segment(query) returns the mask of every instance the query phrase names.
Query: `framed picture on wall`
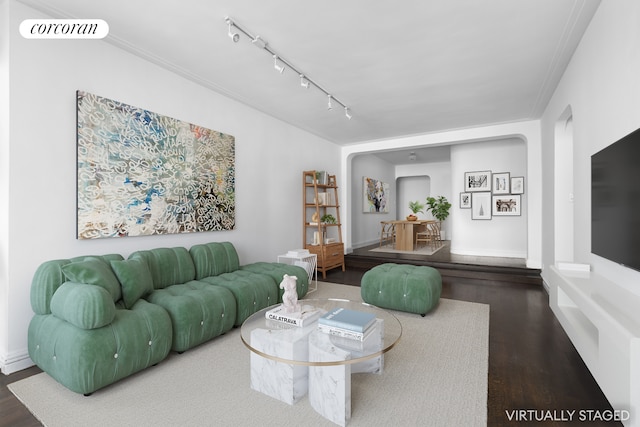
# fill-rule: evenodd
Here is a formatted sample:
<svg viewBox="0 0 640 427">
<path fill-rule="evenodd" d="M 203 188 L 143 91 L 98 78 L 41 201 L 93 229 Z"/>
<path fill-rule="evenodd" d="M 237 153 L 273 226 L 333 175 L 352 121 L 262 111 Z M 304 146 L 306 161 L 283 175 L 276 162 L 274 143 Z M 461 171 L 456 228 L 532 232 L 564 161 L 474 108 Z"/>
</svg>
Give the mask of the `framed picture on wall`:
<svg viewBox="0 0 640 427">
<path fill-rule="evenodd" d="M 491 191 L 492 175 L 491 171 L 478 171 L 474 172 L 465 172 L 464 179 L 464 192 L 470 192 Z"/>
<path fill-rule="evenodd" d="M 476 193 L 472 193 L 471 210 L 471 214 L 472 220 L 489 220 L 492 218 L 491 199 L 491 192 L 478 192 Z"/>
<path fill-rule="evenodd" d="M 524 177 L 512 177 L 511 180 L 511 194 L 524 194 Z"/>
<path fill-rule="evenodd" d="M 389 184 L 373 178 L 363 177 L 363 213 L 389 213 L 389 208 L 388 202 L 389 198 Z"/>
<path fill-rule="evenodd" d="M 472 205 L 471 204 L 471 197 L 472 193 L 466 192 L 461 192 L 460 195 L 460 208 L 465 209 L 470 209 Z"/>
<path fill-rule="evenodd" d="M 493 194 L 510 194 L 510 172 L 504 172 L 502 173 L 493 173 L 492 178 Z"/>
<path fill-rule="evenodd" d="M 511 195 L 497 196 L 493 196 L 492 203 L 492 214 L 495 216 L 517 216 L 521 215 L 521 196 L 517 195 L 509 194 Z"/>
</svg>

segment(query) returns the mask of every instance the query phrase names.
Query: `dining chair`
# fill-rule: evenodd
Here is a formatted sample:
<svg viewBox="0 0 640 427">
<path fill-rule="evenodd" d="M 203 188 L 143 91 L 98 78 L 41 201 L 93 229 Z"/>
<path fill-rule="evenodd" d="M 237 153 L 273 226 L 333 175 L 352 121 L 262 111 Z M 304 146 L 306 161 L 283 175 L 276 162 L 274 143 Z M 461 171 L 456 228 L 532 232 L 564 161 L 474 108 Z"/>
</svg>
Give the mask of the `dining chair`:
<svg viewBox="0 0 640 427">
<path fill-rule="evenodd" d="M 395 246 L 396 235 L 395 230 L 395 224 L 391 222 L 387 221 L 381 221 L 380 245 L 381 248 L 383 244 L 391 244 Z"/>
<path fill-rule="evenodd" d="M 420 243 L 429 244 L 433 249 L 439 244 L 439 240 L 437 225 L 436 221 L 425 221 L 422 225 L 421 229 L 416 233 L 415 239 L 416 249 L 418 249 Z"/>
<path fill-rule="evenodd" d="M 434 247 L 440 247 L 443 243 L 441 237 L 441 230 L 440 232 L 441 223 L 437 221 L 432 221 L 427 224 L 427 228 L 430 229 L 433 239 L 433 243 Z"/>
</svg>

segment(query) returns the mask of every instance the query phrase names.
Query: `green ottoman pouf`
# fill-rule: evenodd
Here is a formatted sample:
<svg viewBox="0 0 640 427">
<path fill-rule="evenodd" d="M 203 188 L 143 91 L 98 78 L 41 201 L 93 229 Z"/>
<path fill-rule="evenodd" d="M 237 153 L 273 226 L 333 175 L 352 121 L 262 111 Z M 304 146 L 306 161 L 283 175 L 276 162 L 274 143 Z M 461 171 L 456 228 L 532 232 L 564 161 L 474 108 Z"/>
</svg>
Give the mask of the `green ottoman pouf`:
<svg viewBox="0 0 640 427">
<path fill-rule="evenodd" d="M 419 314 L 424 316 L 438 304 L 442 288 L 442 281 L 440 273 L 432 267 L 387 263 L 376 266 L 365 273 L 361 281 L 361 295 L 364 302 L 383 308 Z"/>
</svg>

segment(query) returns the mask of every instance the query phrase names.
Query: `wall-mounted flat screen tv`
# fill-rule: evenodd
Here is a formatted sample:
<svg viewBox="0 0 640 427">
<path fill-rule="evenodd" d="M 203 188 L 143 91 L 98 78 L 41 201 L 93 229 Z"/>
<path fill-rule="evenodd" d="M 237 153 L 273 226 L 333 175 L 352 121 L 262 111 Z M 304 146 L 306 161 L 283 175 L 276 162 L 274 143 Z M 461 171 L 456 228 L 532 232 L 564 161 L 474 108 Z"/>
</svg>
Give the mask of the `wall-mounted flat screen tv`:
<svg viewBox="0 0 640 427">
<path fill-rule="evenodd" d="M 595 254 L 633 269 L 640 271 L 640 128 L 593 155 L 591 159 L 591 251 Z"/>
</svg>

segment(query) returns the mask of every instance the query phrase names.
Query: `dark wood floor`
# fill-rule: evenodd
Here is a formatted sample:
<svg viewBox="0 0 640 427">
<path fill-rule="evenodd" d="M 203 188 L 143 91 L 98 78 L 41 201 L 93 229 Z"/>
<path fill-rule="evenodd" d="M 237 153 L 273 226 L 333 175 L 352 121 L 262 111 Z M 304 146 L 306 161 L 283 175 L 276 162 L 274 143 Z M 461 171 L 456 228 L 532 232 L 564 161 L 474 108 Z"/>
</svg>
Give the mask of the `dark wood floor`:
<svg viewBox="0 0 640 427">
<path fill-rule="evenodd" d="M 524 260 L 502 258 L 457 256 L 449 253 L 448 248 L 444 248 L 431 257 L 407 255 L 370 253 L 365 247 L 345 257 L 347 268 L 344 273 L 338 269 L 328 272 L 325 281 L 359 286 L 362 275 L 369 268 L 382 262 L 408 263 L 434 266 L 441 272 L 443 279 L 442 298 L 490 304 L 488 403 L 488 426 L 540 425 L 547 426 L 585 425 L 592 426 L 623 426 L 618 422 L 578 422 L 549 421 L 526 423 L 509 421 L 506 413 L 515 410 L 537 410 L 538 416 L 547 416 L 541 411 L 555 411 L 559 419 L 563 410 L 612 410 L 611 406 L 549 307 L 548 295 L 542 284 L 539 270 L 526 268 Z"/>
<path fill-rule="evenodd" d="M 537 270 L 527 269 L 523 260 L 457 257 L 445 250 L 426 260 L 411 255 L 386 257 L 378 255 L 372 256 L 365 248 L 346 256 L 347 269 L 344 273 L 338 269 L 328 272 L 325 281 L 359 286 L 363 273 L 372 266 L 384 262 L 430 264 L 436 266 L 443 276 L 443 298 L 490 304 L 488 403 L 488 426 L 530 425 L 553 426 L 577 425 L 561 421 L 525 422 L 510 422 L 506 414 L 514 410 L 536 410 L 540 417 L 553 410 L 559 418 L 562 410 L 611 410 L 610 405 L 550 309 L 547 296 Z M 30 368 L 8 376 L 0 375 L 0 426 L 40 426 L 38 422 L 7 388 L 7 384 L 39 372 L 38 368 Z M 596 426 L 600 425 L 613 426 L 621 423 L 583 422 L 579 425 Z"/>
</svg>

